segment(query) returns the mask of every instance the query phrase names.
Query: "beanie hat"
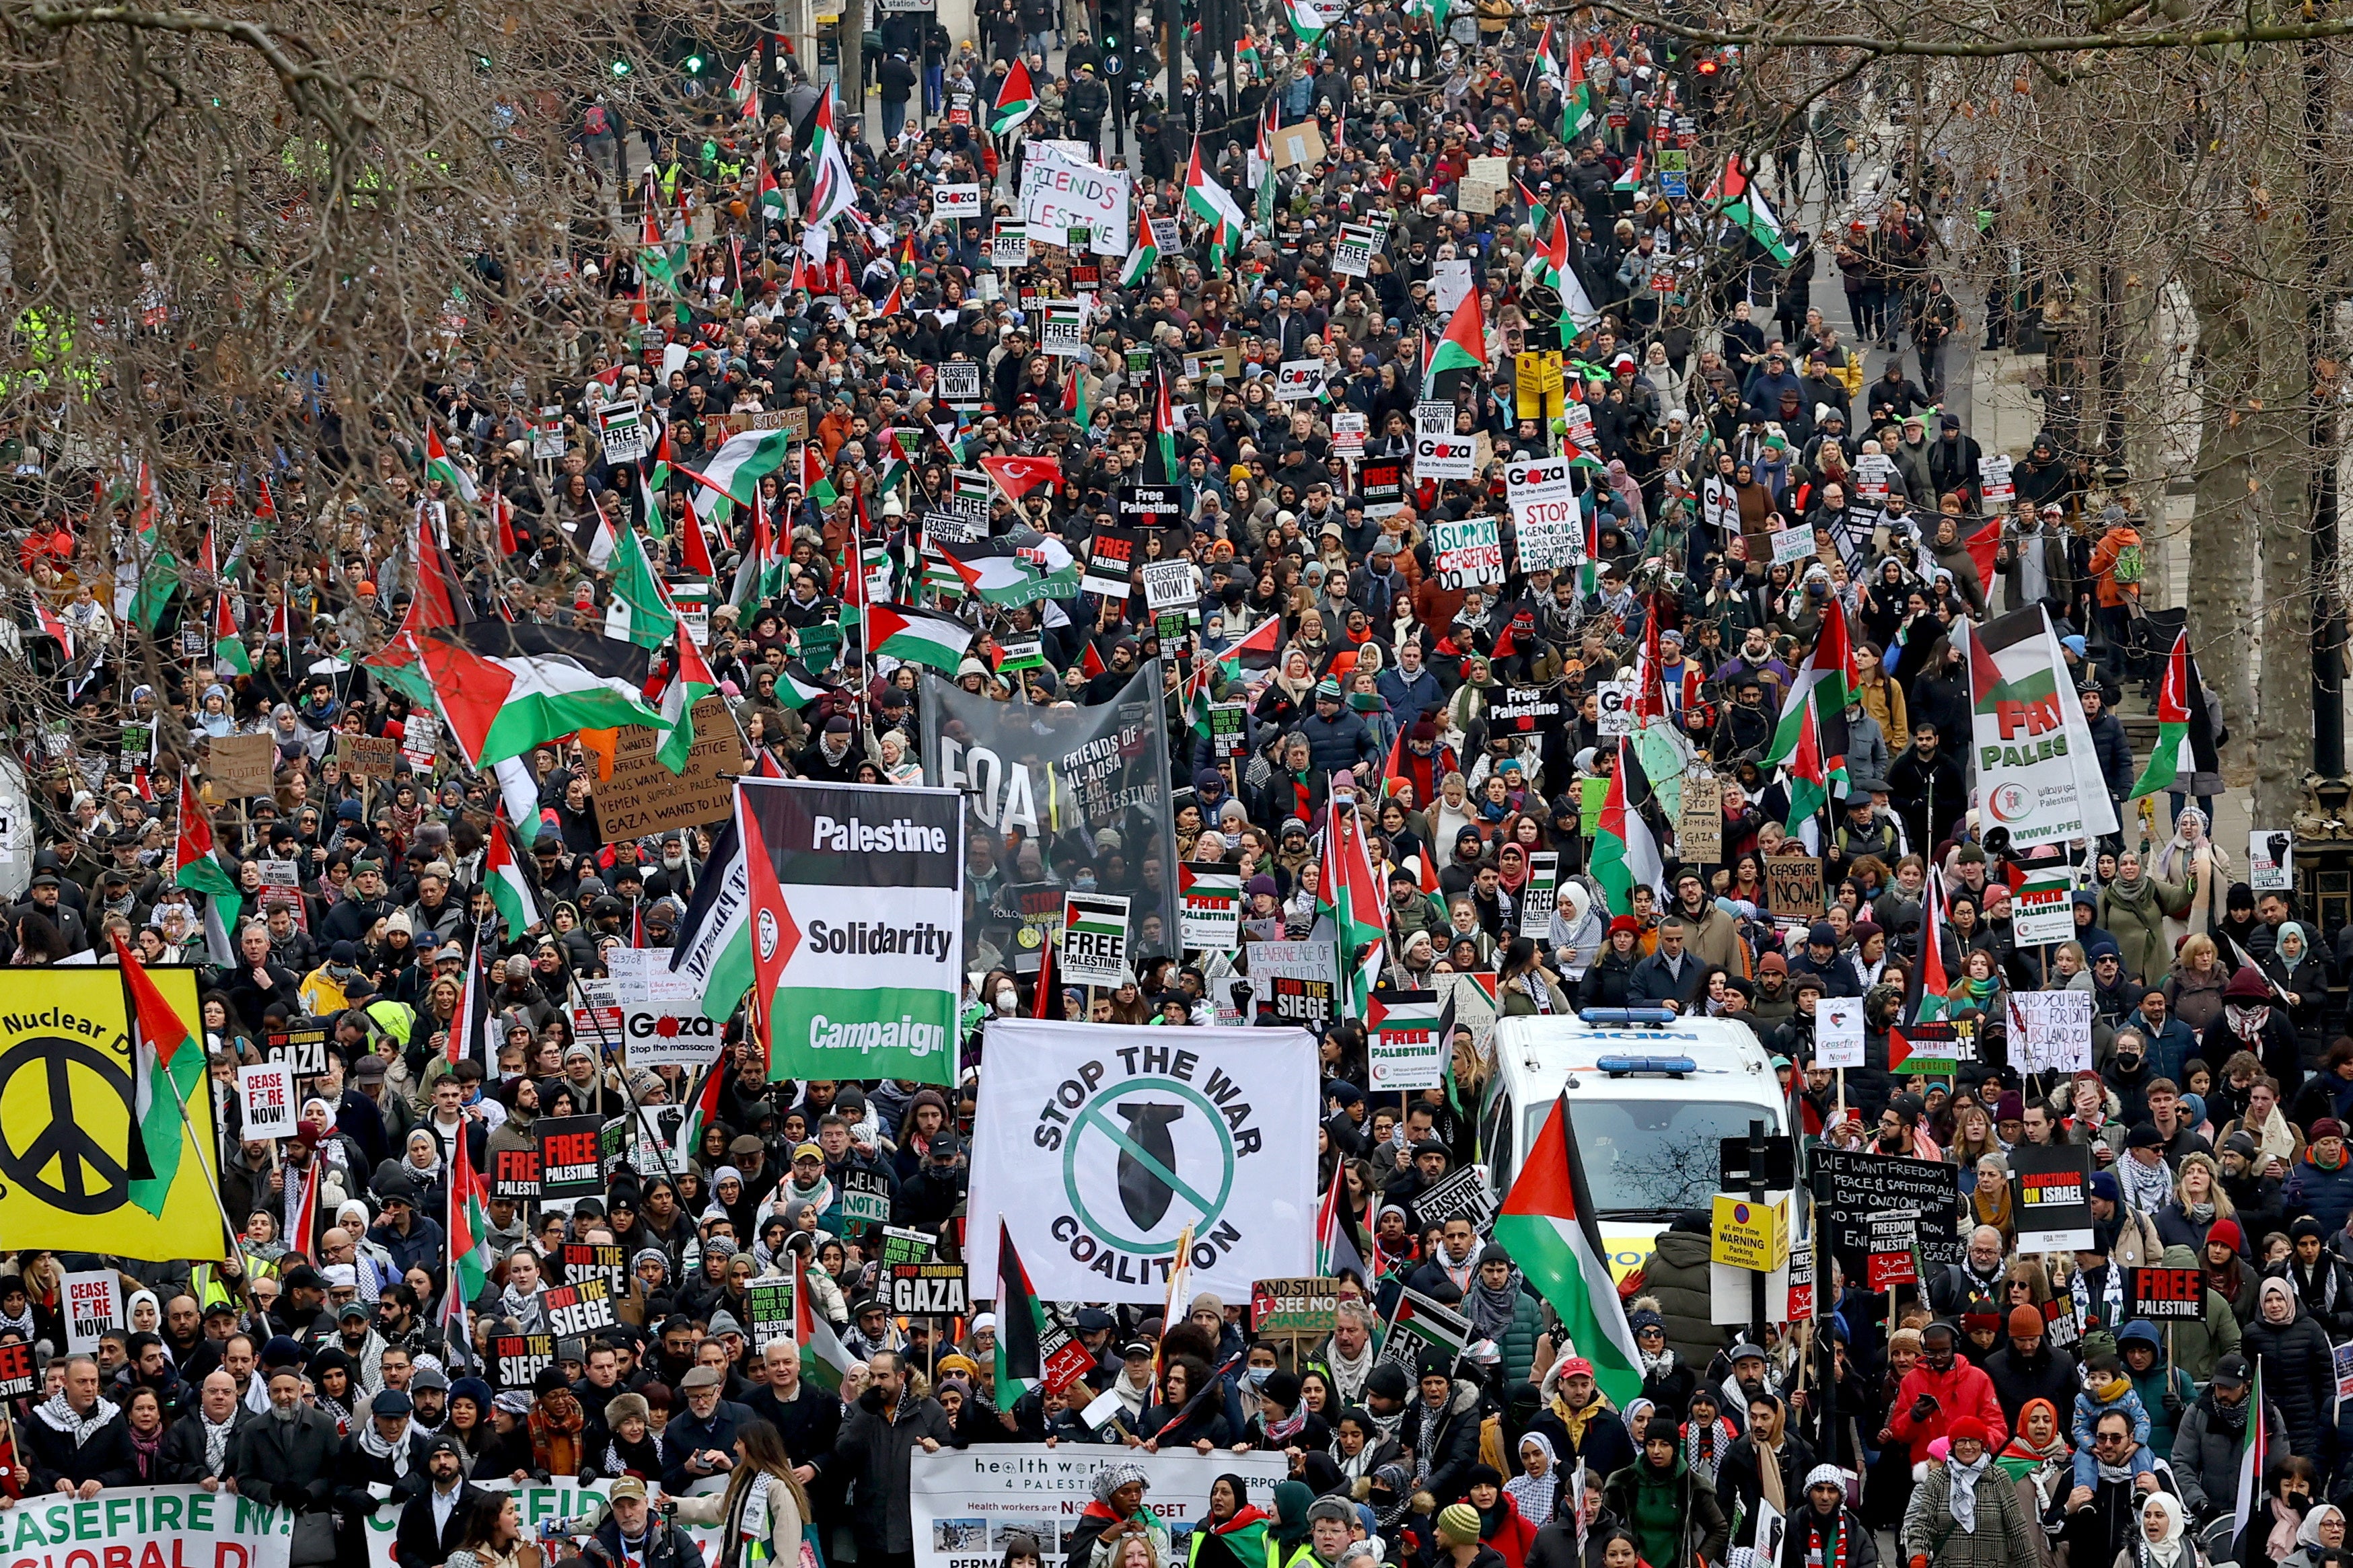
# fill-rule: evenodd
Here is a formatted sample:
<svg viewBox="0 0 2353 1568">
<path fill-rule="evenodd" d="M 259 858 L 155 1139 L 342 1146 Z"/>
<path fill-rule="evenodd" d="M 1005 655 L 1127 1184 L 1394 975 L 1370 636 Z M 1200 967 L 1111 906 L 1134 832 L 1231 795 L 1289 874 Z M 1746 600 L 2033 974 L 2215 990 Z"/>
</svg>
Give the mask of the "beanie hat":
<svg viewBox="0 0 2353 1568">
<path fill-rule="evenodd" d="M 2220 1243 L 2237 1250 L 2242 1250 L 2244 1246 L 2244 1235 L 2242 1227 L 2234 1219 L 2220 1218 L 2215 1221 L 2208 1230 L 2206 1243 L 2210 1245 Z"/>
<path fill-rule="evenodd" d="M 1470 1504 L 1458 1502 L 1446 1507 L 1438 1514 L 1437 1531 L 1441 1544 L 1451 1547 L 1476 1543 L 1480 1535 L 1480 1515 Z M 1984 1430 L 1982 1423 L 1978 1423 L 1980 1436 Z"/>
<path fill-rule="evenodd" d="M 2042 1336 L 2046 1331 L 2045 1322 L 2038 1310 L 2031 1305 L 2022 1304 L 2012 1309 L 2009 1316 L 2008 1334 L 2014 1339 L 2025 1339 Z"/>
<path fill-rule="evenodd" d="M 1965 1416 L 1954 1422 L 1947 1429 L 1947 1440 L 1955 1443 L 1966 1439 L 1973 1439 L 1982 1446 L 1989 1442 L 1989 1429 L 1985 1421 L 1974 1416 Z"/>
</svg>

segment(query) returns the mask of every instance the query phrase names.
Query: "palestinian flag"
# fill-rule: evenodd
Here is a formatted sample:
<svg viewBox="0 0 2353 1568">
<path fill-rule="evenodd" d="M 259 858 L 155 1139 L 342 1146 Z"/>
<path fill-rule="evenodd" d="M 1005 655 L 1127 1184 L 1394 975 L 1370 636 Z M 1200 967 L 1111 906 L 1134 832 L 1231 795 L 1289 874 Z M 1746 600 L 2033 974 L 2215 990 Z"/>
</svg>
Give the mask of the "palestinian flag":
<svg viewBox="0 0 2353 1568">
<path fill-rule="evenodd" d="M 1049 1330 L 1045 1312 L 1020 1259 L 1006 1222 L 1000 1217 L 1000 1236 L 997 1251 L 995 1311 L 997 1325 L 994 1355 L 994 1392 L 997 1409 L 1009 1412 L 1021 1396 L 1044 1383 L 1042 1342 Z"/>
<path fill-rule="evenodd" d="M 704 1068 L 690 1099 L 685 1102 L 685 1113 L 673 1144 L 673 1151 L 681 1166 L 698 1157 L 693 1153 L 704 1128 L 718 1121 L 723 1092 L 732 1067 L 730 1053 L 723 1050 Z"/>
<path fill-rule="evenodd" d="M 1039 104 L 1026 61 L 1016 58 L 992 107 L 987 129 L 992 135 L 1005 137 L 1018 128 L 1038 110 Z"/>
<path fill-rule="evenodd" d="M 576 521 L 571 530 L 570 540 L 592 569 L 601 571 L 609 566 L 619 545 L 619 536 L 614 527 L 601 491 L 591 493 L 593 511 Z"/>
<path fill-rule="evenodd" d="M 1786 763 L 1796 750 L 1807 714 L 1811 713 L 1828 773 L 1843 777 L 1847 742 L 1845 715 L 1861 686 L 1844 613 L 1825 614 L 1815 645 L 1796 673 L 1783 703 L 1773 740 L 1760 763 L 1767 770 Z"/>
<path fill-rule="evenodd" d="M 1783 238 L 1780 220 L 1740 167 L 1740 154 L 1729 156 L 1718 178 L 1704 198 L 1704 203 L 1719 204 L 1720 214 L 1750 236 L 1776 261 L 1786 266 L 1795 254 Z"/>
<path fill-rule="evenodd" d="M 1281 617 L 1271 616 L 1249 634 L 1217 656 L 1216 661 L 1228 679 L 1236 678 L 1242 670 L 1263 671 L 1274 668 L 1279 659 L 1282 640 Z"/>
<path fill-rule="evenodd" d="M 1183 195 L 1185 206 L 1199 219 L 1213 226 L 1215 247 L 1229 255 L 1238 247 L 1248 219 L 1225 188 L 1204 171 L 1198 136 L 1193 147 Z"/>
<path fill-rule="evenodd" d="M 1598 98 L 1585 77 L 1583 52 L 1572 43 L 1568 50 L 1565 77 L 1561 133 L 1562 140 L 1572 144 L 1597 127 L 1599 121 Z"/>
<path fill-rule="evenodd" d="M 2253 1363 L 2245 1406 L 2249 1413 L 2240 1444 L 2237 1500 L 2234 1510 L 2233 1540 L 2243 1537 L 2258 1505 L 2270 1457 L 2261 1356 L 2247 1358 Z"/>
<path fill-rule="evenodd" d="M 1429 361 L 1422 394 L 1423 399 L 1436 399 L 1438 377 L 1451 371 L 1468 370 L 1475 376 L 1485 373 L 1488 352 L 1484 342 L 1481 294 L 1474 289 L 1461 300 Z"/>
<path fill-rule="evenodd" d="M 1643 1380 L 1640 1352 L 1617 1293 L 1572 1122 L 1568 1098 L 1562 1094 L 1529 1151 L 1493 1224 L 1493 1238 L 1511 1254 L 1528 1281 L 1558 1315 L 1569 1352 L 1590 1361 L 1601 1392 L 1620 1408 L 1640 1395 Z"/>
<path fill-rule="evenodd" d="M 28 593 L 38 631 L 51 637 L 57 642 L 67 663 L 71 663 L 76 657 L 76 645 L 71 626 L 58 616 L 40 590 L 28 584 Z"/>
<path fill-rule="evenodd" d="M 1994 583 L 1995 563 L 2004 520 L 1997 515 L 1975 531 L 1965 536 L 1962 542 L 1970 557 L 1981 584 Z"/>
<path fill-rule="evenodd" d="M 1180 712 L 1196 740 L 1207 742 L 1212 734 L 1213 723 L 1211 712 L 1215 671 L 1209 660 L 1195 658 L 1182 682 L 1180 689 Z M 1081 673 L 1090 679 L 1103 671 L 1099 668 L 1090 673 L 1085 668 L 1086 661 L 1100 666 L 1102 662 L 1090 641 Z"/>
<path fill-rule="evenodd" d="M 2187 782 L 2195 772 L 2220 773 L 2220 761 L 2208 710 L 2204 701 L 2201 678 L 2189 648 L 2186 628 L 2178 635 L 2170 653 L 2158 699 L 2158 734 L 2147 763 L 2126 798 L 2135 798 L 2169 790 L 2187 790 Z"/>
<path fill-rule="evenodd" d="M 1566 67 L 1559 51 L 1552 19 L 1547 16 L 1535 51 L 1535 67 L 1541 79 L 1557 89 L 1565 88 Z"/>
<path fill-rule="evenodd" d="M 649 171 L 644 195 L 638 265 L 649 292 L 655 283 L 675 297 L 682 291 L 679 274 L 688 259 L 683 243 L 674 246 L 665 237 L 659 216 L 659 207 L 652 177 Z"/>
<path fill-rule="evenodd" d="M 1335 919 L 1341 973 L 1349 988 L 1347 1017 L 1366 1018 L 1373 991 L 1387 959 L 1386 893 L 1373 863 L 1356 807 L 1353 791 L 1345 794 L 1336 784 L 1330 793 L 1323 847 L 1319 908 Z"/>
<path fill-rule="evenodd" d="M 1783 764 L 1789 805 L 1785 825 L 1793 835 L 1827 807 L 1831 800 L 1832 778 L 1825 761 L 1815 708 L 1808 703 L 1801 711 L 1799 744 Z M 1842 769 L 1837 777 L 1842 782 L 1845 776 Z"/>
<path fill-rule="evenodd" d="M 1316 0 L 1282 0 L 1283 18 L 1303 45 L 1313 47 L 1324 33 L 1345 19 L 1347 13 L 1346 5 L 1326 5 Z"/>
<path fill-rule="evenodd" d="M 1945 914 L 1940 878 L 1930 877 L 1923 895 L 1919 957 L 1907 982 L 1905 1001 L 1886 1032 L 1889 1070 L 1912 1074 L 1950 1072 L 1957 1068 L 1957 1032 L 1947 1018 L 1953 1010 L 1948 994 L 1951 983 L 1943 958 Z"/>
<path fill-rule="evenodd" d="M 235 881 L 216 856 L 214 830 L 196 795 L 192 773 L 184 770 L 181 778 L 174 886 L 221 897 L 237 897 L 238 891 Z"/>
<path fill-rule="evenodd" d="M 1018 503 L 1032 489 L 1042 484 L 1059 484 L 1062 478 L 1060 460 L 1052 457 L 1016 456 L 983 456 L 978 465 L 994 481 L 1009 500 Z"/>
<path fill-rule="evenodd" d="M 1389 1335 L 1402 1331 L 1419 1342 L 1421 1346 L 1447 1359 L 1451 1365 L 1479 1335 L 1468 1318 L 1456 1310 L 1408 1287 L 1400 1286 L 1398 1303 L 1389 1325 Z M 1418 1355 L 1404 1358 L 1410 1363 Z M 1385 1335 L 1384 1351 L 1389 1342 Z"/>
<path fill-rule="evenodd" d="M 1631 194 L 1640 190 L 1643 178 L 1643 163 L 1642 147 L 1638 143 L 1633 158 L 1624 166 L 1613 185 L 1613 191 Z"/>
<path fill-rule="evenodd" d="M 1138 202 L 1134 212 L 1135 232 L 1129 255 L 1122 269 L 1120 282 L 1123 288 L 1139 288 L 1155 270 L 1161 259 L 1148 218 Z"/>
<path fill-rule="evenodd" d="M 815 112 L 807 158 L 813 173 L 811 194 L 803 219 L 807 229 L 821 228 L 839 217 L 854 214 L 858 191 L 836 125 L 833 89 L 828 86 Z"/>
<path fill-rule="evenodd" d="M 362 662 L 414 700 L 430 701 L 442 712 L 453 742 L 476 769 L 526 753 L 540 743 L 584 728 L 616 728 L 624 724 L 661 725 L 661 717 L 639 694 L 644 677 L 644 652 L 621 640 L 542 625 L 492 621 L 406 637 Z"/>
<path fill-rule="evenodd" d="M 480 1173 L 472 1170 L 464 1137 L 453 1140 L 445 1226 L 448 1241 L 448 1288 L 440 1316 L 454 1354 L 469 1354 L 471 1342 L 467 1321 L 470 1304 L 490 1288 L 496 1256 L 491 1237 L 491 1226 L 487 1211 L 488 1192 Z"/>
<path fill-rule="evenodd" d="M 1017 546 L 1002 536 L 968 544 L 937 544 L 934 546 L 956 572 L 966 591 L 988 604 L 1009 606 L 1067 597 L 1079 591 L 1082 571 L 1077 559 L 1060 540 L 1042 535 L 1036 546 Z"/>
<path fill-rule="evenodd" d="M 828 694 L 831 689 L 817 678 L 799 660 L 788 660 L 779 672 L 775 692 L 779 705 L 797 710 Z"/>
<path fill-rule="evenodd" d="M 839 1392 L 854 1359 L 846 1350 L 828 1320 L 815 1310 L 813 1294 L 807 1283 L 807 1253 L 795 1252 L 795 1339 L 799 1349 L 803 1376 L 823 1391 Z"/>
<path fill-rule="evenodd" d="M 702 697 L 718 691 L 719 683 L 685 626 L 680 621 L 665 587 L 661 595 L 675 626 L 675 665 L 661 695 L 660 714 L 665 736 L 655 752 L 657 760 L 672 773 L 683 773 L 695 739 L 693 710 Z"/>
<path fill-rule="evenodd" d="M 1324 1277 L 1336 1277 L 1352 1273 L 1361 1280 L 1370 1280 L 1371 1274 L 1350 1232 L 1345 1164 L 1335 1167 L 1334 1178 L 1320 1202 L 1317 1224 L 1317 1275 Z"/>
<path fill-rule="evenodd" d="M 153 478 L 149 465 L 142 459 L 135 469 L 134 558 L 140 565 L 137 586 L 128 596 L 118 596 L 117 608 L 153 635 L 179 582 L 179 563 L 161 535 L 159 510 Z"/>
<path fill-rule="evenodd" d="M 410 605 L 394 636 L 395 642 L 412 633 L 466 626 L 474 620 L 474 609 L 456 571 L 441 545 L 425 507 L 418 506 L 414 541 L 416 578 Z M 280 629 L 273 624 L 273 634 Z"/>
<path fill-rule="evenodd" d="M 1153 427 L 1155 435 L 1155 447 L 1162 468 L 1157 482 L 1165 484 L 1175 483 L 1177 476 L 1176 428 L 1166 372 L 1164 367 L 1155 373 L 1155 395 Z"/>
<path fill-rule="evenodd" d="M 510 941 L 519 940 L 523 932 L 539 921 L 540 917 L 530 881 L 517 859 L 508 835 L 494 819 L 491 824 L 483 867 L 483 881 L 498 911 L 505 921 Z"/>
<path fill-rule="evenodd" d="M 702 1016 L 723 1022 L 730 1016 L 754 981 L 754 961 L 750 938 L 748 868 L 735 819 L 732 815 L 720 826 L 702 875 L 680 920 L 670 963 L 672 973 L 683 973 L 701 980 Z"/>
<path fill-rule="evenodd" d="M 151 1215 L 161 1217 L 177 1174 L 189 1134 L 185 1108 L 188 1096 L 207 1079 L 206 1053 L 186 1024 L 161 993 L 118 931 L 112 936 L 125 992 L 126 1014 L 132 1023 L 133 1068 L 132 1134 L 128 1148 L 128 1199 Z"/>
<path fill-rule="evenodd" d="M 528 763 L 516 757 L 494 764 L 493 771 L 500 788 L 501 802 L 513 832 L 526 847 L 534 843 L 544 826 L 539 797 L 540 786 Z"/>
<path fill-rule="evenodd" d="M 953 674 L 967 651 L 975 637 L 974 629 L 955 617 L 942 613 L 898 604 L 877 604 L 869 607 L 871 656 L 893 658 Z"/>
<path fill-rule="evenodd" d="M 756 81 L 754 61 L 747 59 L 735 72 L 729 87 L 729 100 L 743 118 L 757 121 L 762 117 L 761 97 Z"/>
<path fill-rule="evenodd" d="M 470 508 L 479 502 L 479 491 L 472 479 L 451 460 L 436 429 L 428 421 L 426 430 L 426 476 L 427 480 L 438 480 Z"/>
<path fill-rule="evenodd" d="M 773 166 L 764 155 L 760 163 L 757 200 L 758 210 L 763 218 L 771 222 L 780 221 L 789 216 L 785 190 L 776 179 Z"/>
<path fill-rule="evenodd" d="M 692 497 L 693 510 L 707 521 L 724 524 L 737 506 L 749 506 L 760 479 L 783 472 L 790 455 L 791 438 L 786 431 L 746 431 L 728 437 L 699 474 L 689 473 L 700 482 Z"/>
<path fill-rule="evenodd" d="M 1638 885 L 1657 888 L 1663 872 L 1657 843 L 1639 807 L 1639 798 L 1648 792 L 1648 782 L 1627 738 L 1620 738 L 1618 760 L 1608 784 L 1591 857 L 1591 873 L 1604 890 L 1612 915 L 1633 913 L 1631 892 Z"/>
<path fill-rule="evenodd" d="M 800 483 L 804 493 L 821 507 L 831 507 L 840 500 L 840 492 L 830 481 L 828 471 L 815 441 L 802 443 L 800 456 Z"/>
<path fill-rule="evenodd" d="M 238 627 L 229 594 L 223 591 L 216 594 L 214 624 L 216 664 L 227 667 L 241 676 L 252 674 L 251 660 Z"/>
<path fill-rule="evenodd" d="M 771 600 L 782 590 L 783 558 L 776 547 L 764 497 L 755 486 L 752 491 L 753 526 L 751 542 L 741 557 L 730 594 L 730 603 L 740 606 Z"/>
<path fill-rule="evenodd" d="M 644 549 L 637 531 L 625 521 L 621 526 L 612 557 L 614 603 L 606 623 L 606 634 L 649 649 L 659 647 L 678 631 L 678 623 L 667 594 Z"/>
</svg>

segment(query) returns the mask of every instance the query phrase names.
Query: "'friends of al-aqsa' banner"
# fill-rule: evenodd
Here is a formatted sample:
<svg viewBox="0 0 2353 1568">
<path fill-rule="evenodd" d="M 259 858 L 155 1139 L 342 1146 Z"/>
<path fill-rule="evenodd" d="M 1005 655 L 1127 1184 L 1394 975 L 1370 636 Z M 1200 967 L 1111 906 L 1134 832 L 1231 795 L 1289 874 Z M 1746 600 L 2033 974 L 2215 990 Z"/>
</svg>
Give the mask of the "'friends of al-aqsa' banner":
<svg viewBox="0 0 2353 1568">
<path fill-rule="evenodd" d="M 113 1488 L 87 1501 L 60 1495 L 26 1499 L 0 1514 L 0 1568 L 287 1568 L 290 1557 L 293 1515 L 227 1491 L 207 1491 L 197 1486 Z"/>
</svg>

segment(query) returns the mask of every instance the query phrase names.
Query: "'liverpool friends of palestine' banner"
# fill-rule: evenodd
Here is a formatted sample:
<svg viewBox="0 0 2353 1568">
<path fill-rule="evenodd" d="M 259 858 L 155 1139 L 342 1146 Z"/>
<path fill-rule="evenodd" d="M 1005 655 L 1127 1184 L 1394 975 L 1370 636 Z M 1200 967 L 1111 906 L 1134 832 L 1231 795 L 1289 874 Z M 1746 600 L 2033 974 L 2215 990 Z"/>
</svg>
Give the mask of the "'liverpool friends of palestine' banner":
<svg viewBox="0 0 2353 1568">
<path fill-rule="evenodd" d="M 197 1091 L 185 1104 L 195 1135 L 180 1128 L 176 1163 L 153 1210 L 133 1200 L 132 1152 L 134 1062 L 121 972 L 110 966 L 0 970 L 0 1237 L 5 1247 L 96 1252 L 144 1261 L 215 1260 L 224 1257 L 225 1233 L 206 1169 L 216 1147 L 210 1094 Z M 194 970 L 156 965 L 147 971 L 166 1001 L 192 1028 L 200 1026 Z"/>
<path fill-rule="evenodd" d="M 2007 829 L 2011 845 L 2021 847 L 2114 833 L 2118 823 L 2060 644 L 2042 605 L 1970 626 L 1968 652 L 1973 712 L 1972 735 L 1982 827 Z"/>
<path fill-rule="evenodd" d="M 1163 1302 L 1177 1244 L 1189 1228 L 1194 1289 L 1243 1300 L 1254 1280 L 1313 1273 L 1315 1237 L 1317 1080 L 1311 1037 L 1299 1027 L 1185 1029 L 993 1018 L 985 1028 L 987 1061 L 973 1141 L 966 1263 L 973 1280 L 996 1280 L 1000 1215 L 1041 1300 Z"/>
<path fill-rule="evenodd" d="M 1022 885 L 1029 881 L 1015 860 L 994 908 L 976 911 L 967 932 L 966 967 L 978 971 L 1000 964 L 1029 974 L 1038 969 L 1037 942 L 1049 922 L 1058 927 L 1063 911 L 1056 856 L 1068 848 L 1095 869 L 1098 891 L 1129 898 L 1131 955 L 1147 957 L 1175 952 L 1177 937 L 1176 883 L 1161 663 L 1149 660 L 1112 702 L 1091 707 L 1038 707 L 974 695 L 950 682 L 926 677 L 920 702 L 926 783 L 960 791 L 972 798 L 972 827 L 1004 842 L 1036 843 L 1040 854 L 1037 909 L 1025 920 Z M 1157 881 L 1145 873 L 1146 860 L 1157 861 Z M 1116 834 L 1116 853 L 1103 833 Z"/>
<path fill-rule="evenodd" d="M 747 867 L 754 984 L 766 1004 L 773 1079 L 892 1079 L 946 1085 L 955 1082 L 962 949 L 964 796 L 949 790 L 826 784 L 749 779 L 738 783 L 736 824 Z"/>
</svg>

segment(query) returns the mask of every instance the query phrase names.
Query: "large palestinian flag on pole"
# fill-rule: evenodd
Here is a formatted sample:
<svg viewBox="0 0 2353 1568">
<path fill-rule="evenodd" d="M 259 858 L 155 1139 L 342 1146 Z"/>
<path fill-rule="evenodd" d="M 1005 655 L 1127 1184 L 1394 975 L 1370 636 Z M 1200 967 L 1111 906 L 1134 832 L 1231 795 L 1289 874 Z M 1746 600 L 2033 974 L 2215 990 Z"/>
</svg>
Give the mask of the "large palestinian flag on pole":
<svg viewBox="0 0 2353 1568">
<path fill-rule="evenodd" d="M 1572 1124 L 1567 1097 L 1557 1099 L 1493 1223 L 1493 1237 L 1511 1256 L 1529 1283 L 1558 1315 L 1567 1352 L 1590 1361 L 1599 1388 L 1620 1409 L 1640 1395 L 1643 1380 L 1642 1364 L 1630 1326 L 1620 1303 Z"/>
<path fill-rule="evenodd" d="M 2134 798 L 2166 791 L 2188 792 L 2188 780 L 2196 773 L 2220 773 L 2219 752 L 2204 697 L 2202 681 L 2189 646 L 2186 628 L 2175 639 L 2156 704 L 2159 731 L 2148 762 L 2126 798 Z"/>
<path fill-rule="evenodd" d="M 664 717 L 646 702 L 640 689 L 647 670 L 645 651 L 626 641 L 535 624 L 481 621 L 406 637 L 362 662 L 391 685 L 439 710 L 457 745 L 473 767 L 483 768 L 579 729 L 609 729 L 631 723 L 661 728 Z"/>
</svg>

